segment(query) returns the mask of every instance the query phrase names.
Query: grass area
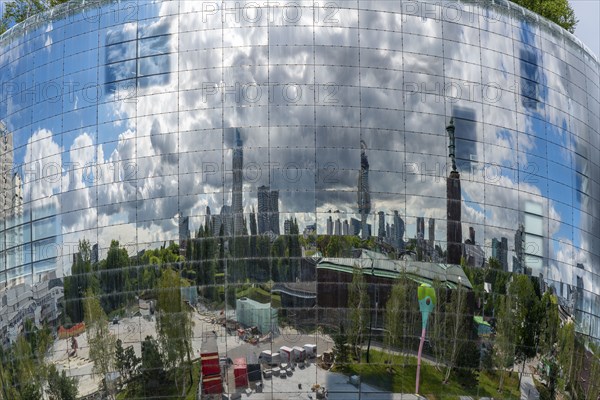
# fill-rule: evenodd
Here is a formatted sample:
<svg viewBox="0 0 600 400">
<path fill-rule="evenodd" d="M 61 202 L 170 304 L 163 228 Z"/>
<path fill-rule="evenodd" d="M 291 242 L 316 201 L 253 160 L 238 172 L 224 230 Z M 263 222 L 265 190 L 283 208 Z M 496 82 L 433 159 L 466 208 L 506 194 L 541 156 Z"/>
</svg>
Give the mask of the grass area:
<svg viewBox="0 0 600 400">
<path fill-rule="evenodd" d="M 169 383 L 168 385 L 164 385 L 154 390 L 154 397 L 144 397 L 143 393 L 139 393 L 140 387 L 139 381 L 138 383 L 129 384 L 131 385 L 116 395 L 116 400 L 126 400 L 134 398 L 142 398 L 149 399 L 154 398 L 163 400 L 168 399 L 176 399 L 195 400 L 198 388 L 200 372 L 200 362 L 198 360 L 192 363 L 192 371 L 193 379 L 192 384 L 187 386 L 187 389 L 184 397 L 181 397 L 176 388 L 174 383 Z"/>
<path fill-rule="evenodd" d="M 281 308 L 281 298 L 279 294 L 273 294 L 267 290 L 259 286 L 255 287 L 248 287 L 241 290 L 236 291 L 236 298 L 246 297 L 250 299 L 254 300 L 260 303 L 271 303 L 273 308 Z"/>
<path fill-rule="evenodd" d="M 473 378 L 459 377 L 453 373 L 448 384 L 443 384 L 445 369 L 439 370 L 431 364 L 421 363 L 421 374 L 420 393 L 430 399 L 440 399 L 457 398 L 461 395 L 477 397 L 484 397 L 510 399 L 520 399 L 517 373 L 505 377 L 504 384 L 504 389 L 502 393 L 497 391 L 500 375 L 486 372 L 479 373 L 479 382 L 471 380 Z M 414 393 L 416 376 L 416 357 L 410 356 L 390 355 L 379 351 L 371 350 L 370 363 L 366 363 L 366 352 L 361 364 L 357 363 L 337 368 L 336 371 L 351 375 L 359 375 L 363 382 L 395 393 Z"/>
</svg>

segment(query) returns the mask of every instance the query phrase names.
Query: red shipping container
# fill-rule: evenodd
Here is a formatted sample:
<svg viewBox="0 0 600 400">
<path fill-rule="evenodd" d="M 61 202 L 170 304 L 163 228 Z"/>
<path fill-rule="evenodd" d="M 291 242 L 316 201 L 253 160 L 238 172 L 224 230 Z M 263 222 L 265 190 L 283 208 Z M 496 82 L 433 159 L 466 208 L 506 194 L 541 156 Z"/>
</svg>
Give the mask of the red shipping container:
<svg viewBox="0 0 600 400">
<path fill-rule="evenodd" d="M 214 354 L 203 354 L 201 357 L 201 364 L 202 376 L 206 376 L 219 375 L 221 371 L 219 363 L 219 357 L 218 352 Z"/>
<path fill-rule="evenodd" d="M 214 337 L 205 337 L 205 340 L 201 347 L 201 364 L 202 376 L 207 376 L 220 374 L 219 356 L 218 351 L 216 340 Z"/>
<path fill-rule="evenodd" d="M 239 358 L 234 360 L 234 372 L 235 384 L 236 388 L 247 387 L 248 385 L 248 376 L 246 360 L 245 358 Z"/>
<path fill-rule="evenodd" d="M 223 387 L 220 374 L 213 376 L 204 376 L 202 381 L 203 393 L 207 395 L 212 394 L 223 394 Z"/>
</svg>

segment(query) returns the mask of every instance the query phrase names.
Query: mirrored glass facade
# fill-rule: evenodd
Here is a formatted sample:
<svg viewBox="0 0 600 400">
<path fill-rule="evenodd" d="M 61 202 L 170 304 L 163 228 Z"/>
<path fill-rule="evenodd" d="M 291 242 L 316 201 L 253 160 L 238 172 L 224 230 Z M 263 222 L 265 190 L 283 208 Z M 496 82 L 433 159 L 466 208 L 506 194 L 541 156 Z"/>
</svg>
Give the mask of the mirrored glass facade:
<svg viewBox="0 0 600 400">
<path fill-rule="evenodd" d="M 347 319 L 347 294 L 335 286 L 352 280 L 352 259 L 359 247 L 424 271 L 439 265 L 439 278 L 450 283 L 451 266 L 487 270 L 491 259 L 505 272 L 537 277 L 544 287 L 553 287 L 561 305 L 574 316 L 578 333 L 600 340 L 600 63 L 576 38 L 546 21 L 503 1 L 485 5 L 450 2 L 353 1 L 330 2 L 297 1 L 265 5 L 254 2 L 142 1 L 72 3 L 24 22 L 0 38 L 0 158 L 0 287 L 3 292 L 1 330 L 4 346 L 16 340 L 28 315 L 39 324 L 70 326 L 84 320 L 86 290 L 93 287 L 107 315 L 128 320 L 109 329 L 141 355 L 140 343 L 154 331 L 156 291 L 162 268 L 174 269 L 182 281 L 181 297 L 194 307 L 191 356 L 199 358 L 208 333 L 215 336 L 222 357 L 258 357 L 262 350 L 316 343 L 319 355 L 334 345 L 327 333 Z M 390 281 L 373 273 L 369 284 L 371 327 L 380 327 L 380 348 Z M 54 360 L 79 378 L 81 394 L 92 393 L 99 381 L 88 365 L 70 367 L 63 349 L 52 353 Z M 255 326 L 260 333 L 257 347 L 244 348 L 236 330 Z M 50 294 L 42 307 L 35 293 L 44 284 Z M 329 386 L 314 365 L 310 382 Z M 277 390 L 265 384 L 265 398 L 278 398 Z M 20 301 L 20 293 L 32 293 L 34 306 Z M 447 129 L 454 125 L 454 148 Z"/>
</svg>

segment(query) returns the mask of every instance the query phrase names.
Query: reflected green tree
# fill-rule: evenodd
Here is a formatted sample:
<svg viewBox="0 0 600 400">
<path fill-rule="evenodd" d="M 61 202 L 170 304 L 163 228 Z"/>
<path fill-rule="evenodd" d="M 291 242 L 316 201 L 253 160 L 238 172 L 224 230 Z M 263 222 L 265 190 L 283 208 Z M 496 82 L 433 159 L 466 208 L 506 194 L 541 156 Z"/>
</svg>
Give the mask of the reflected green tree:
<svg viewBox="0 0 600 400">
<path fill-rule="evenodd" d="M 450 303 L 446 305 L 446 333 L 449 340 L 447 344 L 446 371 L 444 379 L 444 383 L 448 382 L 452 371 L 456 365 L 458 357 L 465 347 L 469 338 L 473 323 L 472 320 L 473 317 L 467 313 L 467 297 L 466 290 L 459 279 L 458 287 L 451 292 L 451 299 Z"/>
<path fill-rule="evenodd" d="M 512 316 L 513 302 L 511 296 L 500 296 L 496 314 L 497 318 L 496 325 L 496 334 L 493 351 L 493 364 L 500 372 L 498 387 L 500 393 L 503 389 L 504 381 L 506 377 L 507 369 L 512 368 L 515 358 L 515 339 L 517 334 Z"/>
<path fill-rule="evenodd" d="M 100 285 L 97 277 L 92 273 L 91 254 L 91 247 L 88 240 L 84 239 L 79 241 L 78 246 L 78 251 L 74 256 L 74 260 L 71 270 L 71 275 L 64 278 L 65 311 L 71 322 L 76 323 L 83 321 L 84 317 L 84 297 L 89 288 L 95 293 L 99 293 Z"/>
<path fill-rule="evenodd" d="M 50 400 L 76 400 L 78 392 L 78 387 L 76 378 L 68 377 L 65 370 L 63 370 L 59 373 L 55 365 L 50 364 L 48 372 L 48 396 Z"/>
<path fill-rule="evenodd" d="M 162 271 L 158 287 L 157 317 L 156 323 L 158 338 L 164 358 L 166 369 L 171 373 L 178 391 L 186 388 L 186 372 L 190 373 L 188 384 L 192 383 L 191 360 L 191 347 L 192 327 L 191 310 L 189 306 L 183 302 L 181 294 L 181 286 L 189 286 L 189 284 L 180 278 L 179 273 L 168 267 Z"/>
<path fill-rule="evenodd" d="M 520 384 L 526 361 L 536 355 L 536 340 L 540 330 L 540 313 L 539 298 L 531 278 L 525 275 L 514 275 L 512 281 L 509 286 L 507 295 L 513 299 L 513 307 L 511 311 L 511 317 L 515 326 L 515 360 L 521 363 L 521 372 L 519 375 L 519 384 Z"/>
<path fill-rule="evenodd" d="M 407 319 L 407 311 L 409 307 L 407 293 L 407 281 L 402 275 L 396 282 L 392 288 L 391 294 L 385 308 L 386 341 L 388 346 L 393 349 L 398 348 L 402 351 L 404 350 L 403 343 L 408 334 L 410 328 Z M 390 351 L 390 357 L 393 355 Z"/>
<path fill-rule="evenodd" d="M 164 367 L 164 361 L 161 355 L 158 342 L 151 336 L 147 336 L 141 344 L 141 353 L 142 353 L 140 370 L 141 374 L 141 392 L 146 396 L 151 396 L 155 394 L 157 389 L 165 382 L 166 378 Z"/>
<path fill-rule="evenodd" d="M 108 250 L 106 259 L 100 263 L 100 276 L 101 288 L 104 295 L 102 298 L 104 309 L 110 312 L 119 308 L 123 305 L 127 298 L 127 293 L 124 289 L 130 285 L 126 282 L 129 280 L 128 268 L 130 264 L 128 253 L 126 249 L 121 247 L 118 240 L 112 240 Z"/>
<path fill-rule="evenodd" d="M 362 353 L 362 345 L 364 341 L 365 334 L 368 328 L 368 321 L 370 309 L 369 298 L 367 291 L 367 285 L 361 269 L 356 266 L 353 270 L 353 277 L 348 289 L 348 308 L 350 312 L 350 325 L 348 329 L 348 341 L 356 359 L 360 362 Z"/>
<path fill-rule="evenodd" d="M 92 371 L 95 375 L 101 377 L 101 387 L 104 393 L 109 393 L 109 388 L 106 379 L 108 373 L 115 371 L 115 357 L 116 339 L 110 332 L 108 324 L 108 318 L 102 307 L 98 298 L 89 288 L 85 297 L 85 317 L 86 331 L 89 348 L 89 358 L 94 364 Z"/>
</svg>

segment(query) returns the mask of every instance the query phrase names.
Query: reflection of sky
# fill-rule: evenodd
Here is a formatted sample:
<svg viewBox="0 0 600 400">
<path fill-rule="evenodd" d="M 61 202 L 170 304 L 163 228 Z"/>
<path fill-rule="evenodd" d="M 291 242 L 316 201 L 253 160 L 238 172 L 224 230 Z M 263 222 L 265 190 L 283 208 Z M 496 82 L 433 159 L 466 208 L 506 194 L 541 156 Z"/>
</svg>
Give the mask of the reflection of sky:
<svg viewBox="0 0 600 400">
<path fill-rule="evenodd" d="M 47 161 L 58 153 L 58 163 L 97 164 L 98 188 L 90 192 L 91 182 L 64 172 L 59 184 L 46 182 L 40 189 L 25 182 L 31 200 L 69 189 L 73 214 L 63 220 L 63 233 L 74 236 L 88 234 L 97 220 L 107 234 L 116 222 L 142 242 L 153 243 L 177 238 L 175 214 L 192 215 L 192 230 L 197 229 L 207 204 L 215 215 L 230 199 L 232 142 L 225 128 L 240 127 L 244 149 L 245 180 L 243 202 L 245 213 L 257 207 L 257 187 L 263 184 L 280 191 L 280 212 L 299 214 L 300 225 L 316 221 L 322 230 L 330 210 L 339 210 L 345 219 L 356 218 L 360 141 L 366 142 L 373 213 L 384 210 L 390 223 L 394 209 L 407 221 L 407 237 L 413 234 L 417 216 L 445 219 L 448 152 L 445 128 L 451 116 L 456 117 L 458 158 L 463 182 L 463 232 L 477 225 L 477 240 L 489 247 L 492 238 L 507 237 L 511 247 L 525 201 L 543 203 L 550 236 L 565 241 L 551 243 L 549 258 L 558 261 L 569 252 L 566 243 L 592 248 L 574 226 L 593 229 L 595 220 L 569 207 L 582 201 L 568 186 L 596 185 L 574 174 L 571 167 L 578 167 L 570 154 L 590 146 L 574 134 L 586 137 L 569 114 L 585 120 L 588 115 L 577 101 L 588 104 L 568 78 L 584 74 L 567 74 L 574 57 L 559 45 L 542 54 L 541 45 L 554 39 L 533 24 L 506 17 L 508 23 L 482 21 L 482 34 L 465 24 L 406 16 L 398 33 L 398 15 L 367 10 L 343 10 L 342 28 L 309 21 L 309 26 L 266 28 L 265 24 L 230 25 L 222 33 L 219 14 L 204 22 L 199 9 L 179 18 L 171 16 L 156 17 L 163 6 L 156 4 L 143 8 L 148 20 L 113 26 L 62 41 L 65 33 L 41 32 L 33 56 L 19 46 L 0 57 L 2 75 L 29 86 L 49 80 L 82 85 L 102 81 L 99 102 L 80 89 L 53 105 L 27 97 L 11 96 L 0 107 L 15 135 L 16 163 L 38 160 Z M 522 102 L 515 84 L 534 81 L 534 106 Z M 482 80 L 499 85 L 501 96 L 491 102 L 478 85 Z M 450 82 L 464 88 L 457 102 L 438 90 Z M 94 38 L 102 44 L 101 50 L 83 54 L 89 47 L 81 46 Z M 36 61 L 34 74 L 25 73 L 27 56 Z M 500 176 L 486 176 L 492 162 L 500 167 Z M 444 224 L 436 223 L 436 238 L 446 238 Z M 361 31 L 360 40 L 356 25 L 382 28 Z M 571 278 L 551 271 L 553 277 L 571 282 Z M 594 215 L 588 200 L 581 211 Z M 251 100 L 249 95 L 260 88 L 262 96 Z M 66 51 L 73 63 L 59 62 Z M 592 265 L 590 255 L 582 254 L 586 264 Z M 223 105 L 220 91 L 228 90 Z M 92 60 L 111 65 L 97 67 Z M 136 98 L 126 98 L 131 88 Z M 21 63 L 8 62 L 23 56 Z M 43 47 L 50 37 L 52 45 Z"/>
</svg>

